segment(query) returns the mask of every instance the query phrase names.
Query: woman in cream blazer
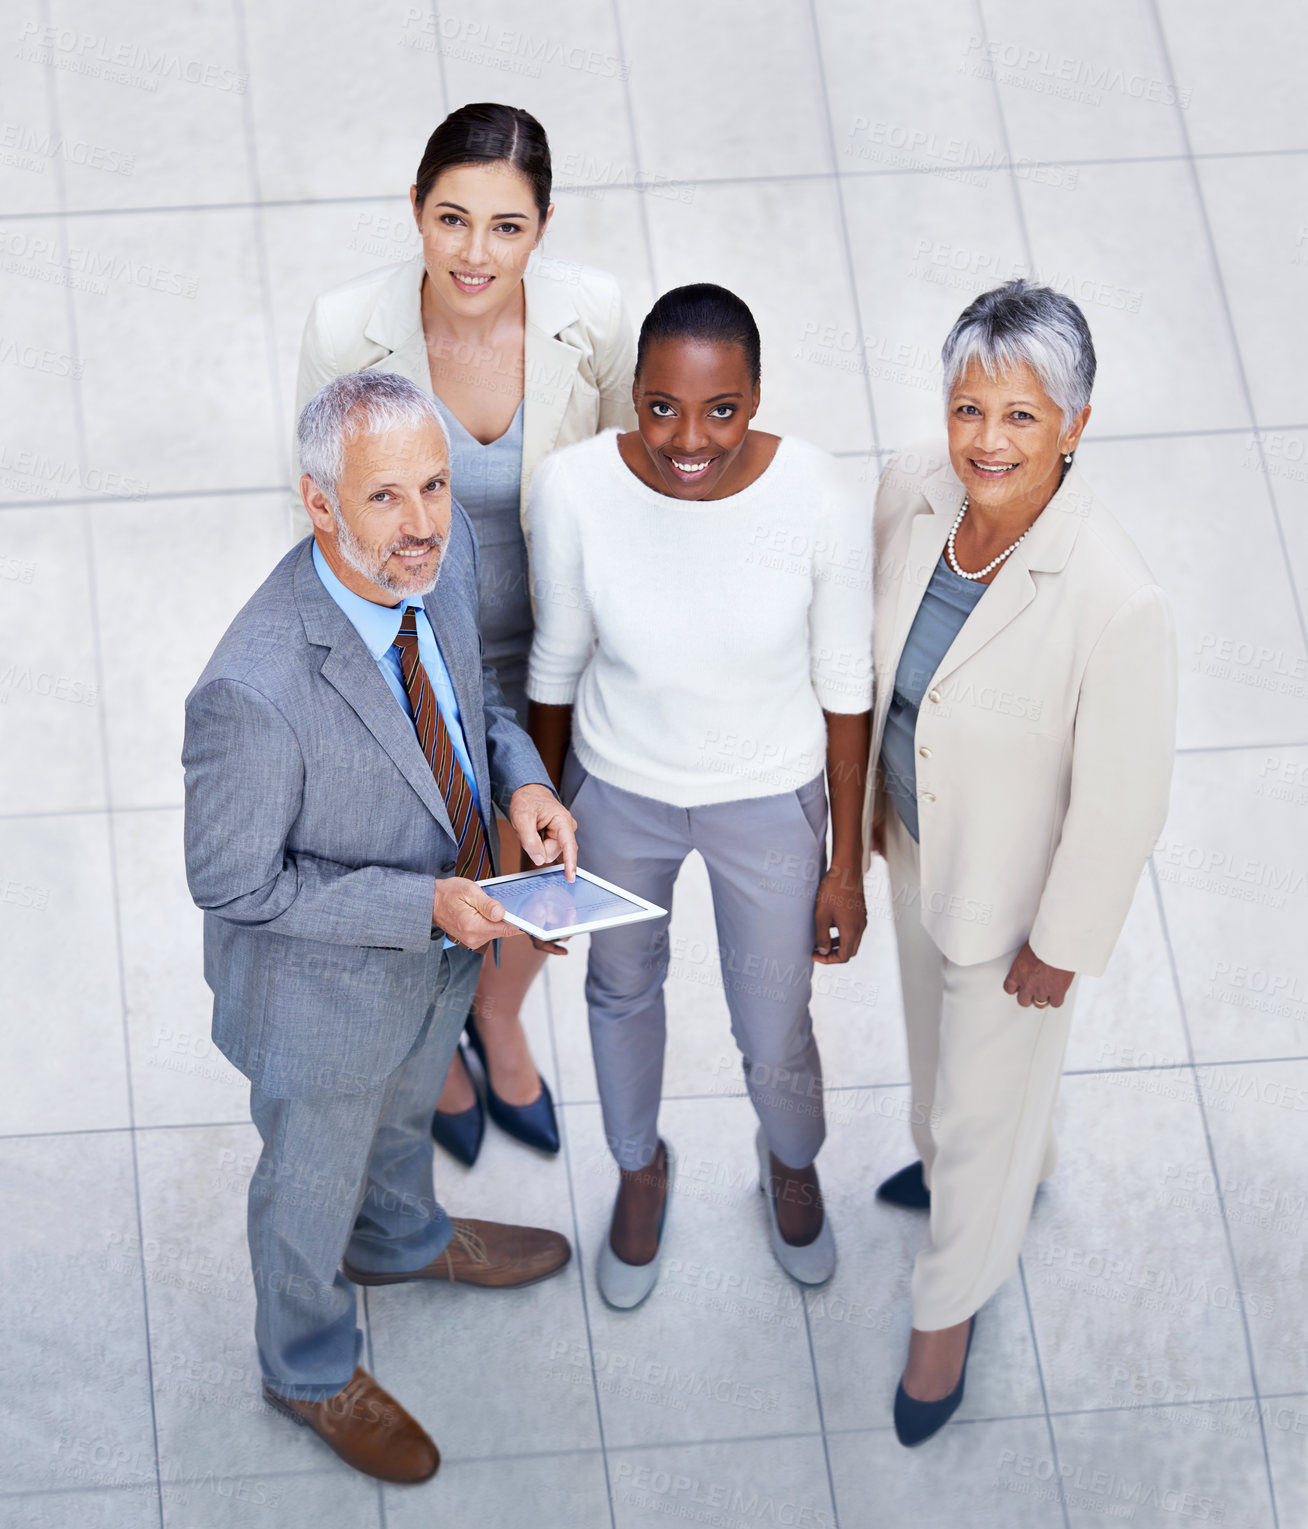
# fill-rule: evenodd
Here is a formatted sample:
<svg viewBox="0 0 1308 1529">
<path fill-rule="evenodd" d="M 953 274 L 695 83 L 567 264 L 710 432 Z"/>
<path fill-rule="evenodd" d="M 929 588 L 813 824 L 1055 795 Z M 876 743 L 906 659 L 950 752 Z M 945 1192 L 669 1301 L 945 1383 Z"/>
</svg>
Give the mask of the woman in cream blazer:
<svg viewBox="0 0 1308 1529">
<path fill-rule="evenodd" d="M 1176 651 L 1170 607 L 1138 552 L 1071 463 L 1088 416 L 1095 355 L 1084 317 L 1070 298 L 1018 281 L 981 296 L 961 316 L 944 347 L 949 442 L 905 451 L 886 469 L 876 500 L 877 614 L 869 844 L 888 859 L 903 990 L 912 1088 L 912 1134 L 921 1159 L 880 1186 L 881 1198 L 930 1211 L 929 1229 L 912 1280 L 913 1334 L 894 1413 L 900 1441 L 916 1444 L 942 1426 L 960 1402 L 974 1315 L 1015 1268 L 1037 1183 L 1053 1166 L 1052 1118 L 1078 976 L 1103 973 L 1167 810 L 1175 731 Z"/>
<path fill-rule="evenodd" d="M 538 248 L 552 214 L 550 149 L 541 125 L 525 111 L 493 103 L 462 106 L 437 127 L 426 147 L 409 195 L 423 248 L 415 259 L 363 275 L 316 298 L 306 323 L 299 368 L 296 416 L 324 383 L 343 373 L 370 368 L 398 373 L 433 393 L 449 437 L 452 492 L 472 518 L 480 546 L 480 627 L 486 658 L 522 725 L 527 726 L 526 669 L 535 619 L 524 522 L 532 474 L 549 452 L 609 429 L 634 425 L 631 393 L 635 348 L 631 326 L 615 278 L 597 270 L 540 257 Z M 521 1005 L 546 956 L 526 940 L 506 943 L 499 966 L 486 961 L 466 1031 L 485 1069 L 488 1112 L 503 1129 L 533 1147 L 556 1153 L 559 1141 L 551 1097 L 532 1060 L 519 1017 Z M 461 1047 L 431 1122 L 435 1139 L 470 1166 L 477 1157 L 484 1127 L 483 1103 Z M 516 870 L 520 847 L 505 819 L 499 822 L 501 866 Z M 297 497 L 292 521 L 301 536 L 311 528 Z"/>
</svg>

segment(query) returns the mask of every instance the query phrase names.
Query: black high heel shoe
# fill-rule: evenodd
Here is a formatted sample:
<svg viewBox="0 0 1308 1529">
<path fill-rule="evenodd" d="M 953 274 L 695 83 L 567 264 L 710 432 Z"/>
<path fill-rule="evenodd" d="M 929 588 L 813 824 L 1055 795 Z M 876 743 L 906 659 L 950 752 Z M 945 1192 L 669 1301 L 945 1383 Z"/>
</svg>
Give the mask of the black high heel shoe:
<svg viewBox="0 0 1308 1529">
<path fill-rule="evenodd" d="M 470 1068 L 464 1047 L 461 1042 L 456 1053 L 466 1072 L 474 1092 L 474 1105 L 460 1112 L 444 1112 L 438 1109 L 434 1112 L 431 1124 L 431 1131 L 434 1141 L 469 1168 L 476 1162 L 483 1139 L 485 1126 L 485 1114 L 478 1086 Z"/>
<path fill-rule="evenodd" d="M 923 1163 L 918 1160 L 895 1173 L 880 1184 L 876 1192 L 876 1198 L 906 1208 L 918 1210 L 930 1210 L 931 1194 L 924 1181 Z"/>
<path fill-rule="evenodd" d="M 894 1427 L 900 1443 L 908 1447 L 916 1446 L 940 1430 L 952 1416 L 962 1401 L 968 1358 L 975 1330 L 975 1314 L 971 1321 L 962 1369 L 957 1384 L 947 1396 L 935 1401 L 920 1401 L 909 1396 L 904 1389 L 901 1378 L 894 1401 Z"/>
<path fill-rule="evenodd" d="M 470 1013 L 466 1023 L 465 1030 L 469 1043 L 481 1062 L 486 1079 L 487 1107 L 490 1117 L 505 1132 L 526 1145 L 550 1154 L 558 1154 L 560 1142 L 552 1096 L 545 1080 L 540 1078 L 540 1095 L 528 1105 L 516 1106 L 508 1104 L 497 1095 L 490 1080 L 490 1072 L 483 1042 L 477 1031 L 474 1019 Z"/>
</svg>

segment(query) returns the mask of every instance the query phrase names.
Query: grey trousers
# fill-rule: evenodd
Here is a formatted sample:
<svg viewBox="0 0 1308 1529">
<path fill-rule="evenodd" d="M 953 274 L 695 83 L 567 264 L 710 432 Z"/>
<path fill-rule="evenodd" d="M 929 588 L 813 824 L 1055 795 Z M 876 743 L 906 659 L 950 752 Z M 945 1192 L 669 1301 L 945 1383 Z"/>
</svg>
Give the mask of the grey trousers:
<svg viewBox="0 0 1308 1529">
<path fill-rule="evenodd" d="M 248 1190 L 248 1233 L 257 1304 L 256 1337 L 263 1376 L 276 1393 L 299 1400 L 320 1400 L 335 1394 L 349 1381 L 359 1360 L 362 1338 L 357 1326 L 354 1287 L 340 1271 L 342 1256 L 369 1271 L 401 1272 L 419 1269 L 440 1255 L 453 1235 L 450 1219 L 434 1198 L 430 1123 L 481 969 L 481 954 L 457 947 L 441 953 L 431 1004 L 411 1052 L 380 1086 L 366 1092 L 280 1100 L 251 1087 L 251 1112 L 264 1144 Z"/>
<path fill-rule="evenodd" d="M 670 909 L 676 874 L 692 849 L 701 853 L 709 873 L 725 995 L 751 1099 L 772 1152 L 789 1168 L 811 1165 L 825 1135 L 820 1062 L 809 1013 L 816 890 L 826 865 L 827 802 L 821 774 L 796 792 L 685 809 L 624 791 L 589 774 L 570 751 L 563 779 L 563 796 L 577 820 L 580 864 L 605 879 Z M 593 1053 L 608 1145 L 621 1168 L 644 1167 L 656 1153 L 666 1031 L 664 985 L 669 963 L 668 916 L 592 934 L 586 988 Z"/>
</svg>

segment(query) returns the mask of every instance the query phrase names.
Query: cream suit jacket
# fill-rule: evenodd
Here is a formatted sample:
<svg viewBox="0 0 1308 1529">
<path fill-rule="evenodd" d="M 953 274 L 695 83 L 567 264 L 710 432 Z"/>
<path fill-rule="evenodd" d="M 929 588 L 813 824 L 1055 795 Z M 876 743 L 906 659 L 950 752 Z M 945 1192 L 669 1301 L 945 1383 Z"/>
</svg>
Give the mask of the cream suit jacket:
<svg viewBox="0 0 1308 1529">
<path fill-rule="evenodd" d="M 1037 956 L 1053 966 L 1090 975 L 1102 974 L 1122 927 L 1141 873 L 1165 822 L 1174 750 L 1177 677 L 1176 641 L 1170 605 L 1134 545 L 1072 467 L 1050 503 L 994 579 L 940 663 L 922 702 L 915 734 L 923 925 L 944 956 L 965 966 L 996 958 L 1029 940 Z M 876 768 L 901 651 L 964 494 L 941 444 L 902 452 L 880 479 L 875 510 L 877 620 L 873 638 L 876 679 L 869 798 L 882 791 Z"/>
<path fill-rule="evenodd" d="M 616 280 L 607 273 L 563 261 L 534 257 L 524 276 L 525 311 L 523 452 L 520 497 L 524 526 L 530 481 L 537 464 L 554 449 L 589 437 L 611 426 L 634 429 L 635 415 L 630 397 L 636 349 L 632 329 Z M 421 256 L 365 274 L 318 296 L 310 310 L 301 347 L 295 418 L 319 388 L 336 376 L 358 369 L 397 371 L 430 392 L 432 384 L 420 310 L 420 291 L 424 268 Z M 300 469 L 292 437 L 292 526 L 297 539 L 311 531 L 299 494 Z"/>
</svg>

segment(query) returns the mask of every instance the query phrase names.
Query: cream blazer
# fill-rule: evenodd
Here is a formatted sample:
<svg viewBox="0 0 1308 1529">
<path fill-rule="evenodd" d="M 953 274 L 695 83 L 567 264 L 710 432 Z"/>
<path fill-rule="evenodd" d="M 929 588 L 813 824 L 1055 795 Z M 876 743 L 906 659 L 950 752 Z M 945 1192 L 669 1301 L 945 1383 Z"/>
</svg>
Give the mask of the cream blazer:
<svg viewBox="0 0 1308 1529">
<path fill-rule="evenodd" d="M 616 279 L 604 272 L 562 261 L 533 257 L 524 276 L 525 316 L 523 449 L 520 498 L 524 529 L 530 481 L 537 464 L 554 449 L 590 437 L 611 426 L 635 428 L 631 394 L 636 342 Z M 425 265 L 420 257 L 370 272 L 318 296 L 310 309 L 301 347 L 295 417 L 322 384 L 343 373 L 370 368 L 398 372 L 429 391 L 432 385 L 420 310 L 420 290 Z M 299 496 L 300 471 L 293 433 L 291 518 L 296 539 L 308 534 L 311 526 Z"/>
<path fill-rule="evenodd" d="M 1141 872 L 1165 822 L 1175 742 L 1177 675 L 1176 639 L 1169 602 L 1123 529 L 1092 494 L 1074 466 L 1023 542 L 1003 566 L 942 659 L 923 700 L 915 733 L 923 925 L 945 956 L 962 965 L 994 959 L 1028 941 L 1039 958 L 1057 967 L 1091 975 L 1102 974 L 1127 915 Z M 876 550 L 875 700 L 867 824 L 870 844 L 873 798 L 883 790 L 876 768 L 900 654 L 964 493 L 941 444 L 903 451 L 888 467 L 877 490 L 874 527 Z"/>
</svg>

